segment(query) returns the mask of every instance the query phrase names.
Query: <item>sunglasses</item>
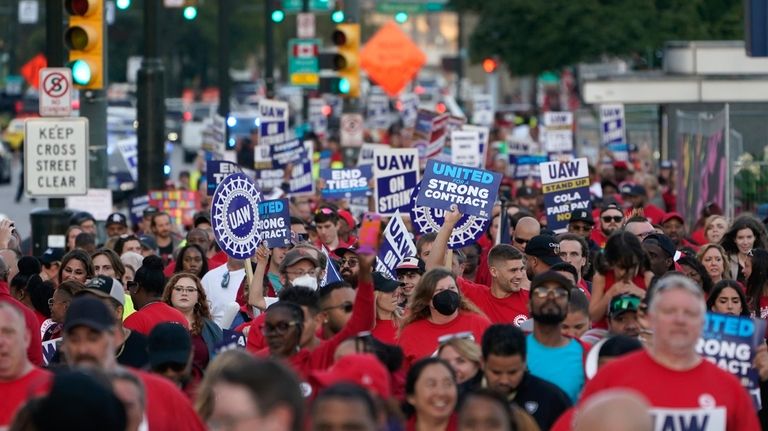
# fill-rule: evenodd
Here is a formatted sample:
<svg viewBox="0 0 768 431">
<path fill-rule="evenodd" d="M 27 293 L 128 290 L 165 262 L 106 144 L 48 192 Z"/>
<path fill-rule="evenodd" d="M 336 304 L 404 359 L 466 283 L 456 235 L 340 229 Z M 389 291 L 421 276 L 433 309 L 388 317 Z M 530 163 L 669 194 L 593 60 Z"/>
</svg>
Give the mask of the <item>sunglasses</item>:
<svg viewBox="0 0 768 431">
<path fill-rule="evenodd" d="M 339 262 L 339 266 L 340 268 L 345 266 L 346 265 L 352 268 L 356 267 L 358 265 L 359 261 L 360 260 L 352 258 L 348 259 L 345 259 L 343 258 L 338 261 Z"/>
<path fill-rule="evenodd" d="M 339 305 L 327 307 L 323 308 L 323 311 L 328 311 L 334 309 L 340 308 L 345 313 L 351 313 L 353 310 L 353 303 L 349 302 L 346 302 Z"/>
<path fill-rule="evenodd" d="M 561 288 L 551 288 L 540 287 L 533 289 L 532 294 L 541 299 L 548 297 L 551 293 L 555 299 L 559 299 L 568 296 L 569 292 L 565 289 Z"/>
<path fill-rule="evenodd" d="M 299 325 L 299 322 L 295 321 L 283 321 L 275 324 L 265 323 L 261 325 L 261 331 L 263 335 L 268 335 L 274 333 L 279 335 L 283 335 L 289 331 L 293 327 Z"/>
<path fill-rule="evenodd" d="M 221 288 L 228 288 L 228 285 L 230 281 L 230 273 L 228 272 L 226 272 L 223 277 L 222 280 L 221 284 Z"/>
<path fill-rule="evenodd" d="M 169 370 L 178 373 L 182 372 L 186 368 L 186 364 L 178 363 L 164 363 L 166 364 L 162 364 L 155 369 L 159 372 L 163 373 Z"/>
<path fill-rule="evenodd" d="M 514 241 L 519 244 L 522 245 L 526 244 L 531 241 L 529 240 L 531 239 L 523 239 L 516 237 L 514 237 Z"/>
<path fill-rule="evenodd" d="M 569 225 L 569 230 L 573 231 L 577 231 L 588 232 L 592 230 L 592 227 L 588 225 L 572 224 Z"/>
<path fill-rule="evenodd" d="M 603 216 L 601 217 L 604 222 L 608 223 L 612 221 L 618 223 L 622 221 L 623 220 L 623 216 Z"/>
<path fill-rule="evenodd" d="M 443 335 L 438 338 L 438 344 L 443 345 L 455 339 L 461 339 L 470 341 L 475 343 L 475 338 L 472 332 L 468 331 Z"/>
<path fill-rule="evenodd" d="M 641 302 L 641 298 L 634 296 L 625 296 L 620 298 L 617 298 L 611 301 L 609 309 L 609 314 L 625 311 L 636 311 L 639 309 Z"/>
</svg>

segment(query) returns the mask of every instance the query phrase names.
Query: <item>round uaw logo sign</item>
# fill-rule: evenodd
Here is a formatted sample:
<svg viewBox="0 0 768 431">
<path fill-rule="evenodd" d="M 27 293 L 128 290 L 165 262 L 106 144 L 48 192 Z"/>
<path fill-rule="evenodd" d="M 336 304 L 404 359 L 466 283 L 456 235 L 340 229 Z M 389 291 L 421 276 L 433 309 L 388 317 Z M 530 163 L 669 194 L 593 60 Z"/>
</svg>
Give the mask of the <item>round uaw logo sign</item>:
<svg viewBox="0 0 768 431">
<path fill-rule="evenodd" d="M 485 219 L 472 215 L 464 214 L 455 227 L 448 241 L 448 247 L 451 249 L 461 248 L 474 242 L 485 232 L 490 222 L 490 219 Z M 444 222 L 444 210 L 438 208 L 434 208 L 416 205 L 416 197 L 419 195 L 420 183 L 413 190 L 411 196 L 413 204 L 410 211 L 411 220 L 421 234 L 425 234 L 438 231 Z"/>
<path fill-rule="evenodd" d="M 261 236 L 258 227 L 259 214 L 258 205 L 261 200 L 261 195 L 253 180 L 242 173 L 233 173 L 225 178 L 217 187 L 212 198 L 211 207 L 211 220 L 215 238 L 217 243 L 226 254 L 236 259 L 247 259 L 254 255 L 261 240 Z"/>
</svg>

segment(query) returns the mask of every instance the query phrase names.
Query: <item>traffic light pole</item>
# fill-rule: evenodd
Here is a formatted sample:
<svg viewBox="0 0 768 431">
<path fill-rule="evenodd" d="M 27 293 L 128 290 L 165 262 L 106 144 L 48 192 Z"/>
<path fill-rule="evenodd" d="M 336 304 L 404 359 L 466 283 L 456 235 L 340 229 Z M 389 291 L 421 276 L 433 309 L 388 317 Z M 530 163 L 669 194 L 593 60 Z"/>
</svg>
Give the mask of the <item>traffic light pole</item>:
<svg viewBox="0 0 768 431">
<path fill-rule="evenodd" d="M 218 70 L 219 92 L 219 101 L 218 112 L 226 121 L 230 112 L 230 86 L 231 86 L 229 73 L 230 63 L 230 42 L 229 21 L 231 0 L 219 0 L 218 25 Z M 225 133 L 224 140 L 226 149 L 229 139 L 229 127 L 225 127 Z"/>
<path fill-rule="evenodd" d="M 347 18 L 346 22 L 351 23 L 360 23 L 360 4 L 359 0 L 346 0 L 344 3 L 344 11 Z M 343 109 L 342 109 L 344 113 L 358 113 L 362 111 L 362 104 L 359 96 L 354 98 L 344 98 Z"/>
<path fill-rule="evenodd" d="M 274 10 L 274 5 L 273 0 L 265 0 L 265 51 L 264 72 L 266 91 L 266 97 L 269 99 L 273 98 L 275 93 L 274 76 L 273 77 L 274 69 L 274 25 L 272 19 L 272 14 Z"/>
<path fill-rule="evenodd" d="M 63 2 L 60 0 L 46 0 L 46 55 L 48 67 L 63 67 L 65 64 L 63 33 L 64 35 L 64 23 Z M 49 198 L 48 203 L 49 209 L 61 209 L 65 208 L 65 199 L 61 198 Z"/>
<path fill-rule="evenodd" d="M 162 189 L 164 184 L 164 170 L 163 172 L 165 133 L 165 106 L 164 67 L 159 55 L 159 18 L 163 10 L 161 1 L 145 1 L 143 13 L 144 37 L 144 55 L 141 67 L 138 72 L 138 104 L 137 109 L 138 123 L 138 193 L 143 194 L 153 189 Z"/>
<path fill-rule="evenodd" d="M 307 125 L 309 121 L 309 95 L 307 89 L 302 89 L 302 122 Z M 302 13 L 309 13 L 309 0 L 302 0 Z"/>
</svg>

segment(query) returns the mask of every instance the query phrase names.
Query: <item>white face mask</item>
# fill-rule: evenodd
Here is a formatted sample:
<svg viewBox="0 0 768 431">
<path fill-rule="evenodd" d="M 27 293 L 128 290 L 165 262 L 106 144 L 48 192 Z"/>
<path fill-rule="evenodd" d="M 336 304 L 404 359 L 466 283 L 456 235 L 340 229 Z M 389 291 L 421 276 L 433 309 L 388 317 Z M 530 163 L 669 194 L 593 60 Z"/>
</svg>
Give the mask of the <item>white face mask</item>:
<svg viewBox="0 0 768 431">
<path fill-rule="evenodd" d="M 316 277 L 309 274 L 306 274 L 301 276 L 294 279 L 291 283 L 294 286 L 301 286 L 306 287 L 314 291 L 316 291 L 318 287 L 318 281 Z"/>
</svg>

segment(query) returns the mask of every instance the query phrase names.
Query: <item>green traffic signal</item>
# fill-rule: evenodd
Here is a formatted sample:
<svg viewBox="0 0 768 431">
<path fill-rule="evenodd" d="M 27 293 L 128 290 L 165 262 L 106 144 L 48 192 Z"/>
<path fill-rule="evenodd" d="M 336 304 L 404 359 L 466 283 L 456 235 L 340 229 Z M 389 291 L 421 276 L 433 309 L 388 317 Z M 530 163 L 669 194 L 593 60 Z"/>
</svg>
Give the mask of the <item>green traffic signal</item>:
<svg viewBox="0 0 768 431">
<path fill-rule="evenodd" d="M 92 73 L 90 65 L 86 61 L 82 60 L 75 60 L 69 64 L 72 71 L 72 78 L 74 83 L 78 85 L 84 86 L 90 83 L 92 77 Z"/>
<path fill-rule="evenodd" d="M 277 9 L 279 10 L 274 10 L 271 15 L 272 22 L 279 23 L 285 20 L 285 12 L 282 10 Z"/>
<path fill-rule="evenodd" d="M 197 16 L 198 12 L 196 7 L 192 6 L 186 6 L 183 11 L 183 15 L 186 20 L 194 20 Z"/>
<path fill-rule="evenodd" d="M 406 12 L 400 11 L 402 12 L 397 12 L 394 16 L 394 18 L 396 22 L 401 24 L 405 23 L 408 19 L 408 15 Z"/>
<path fill-rule="evenodd" d="M 339 94 L 349 94 L 349 93 L 351 89 L 351 84 L 349 80 L 345 78 L 340 78 L 338 82 L 338 90 Z"/>
<path fill-rule="evenodd" d="M 331 20 L 335 23 L 341 23 L 345 20 L 345 15 L 343 11 L 341 10 L 336 10 L 332 12 L 331 16 Z"/>
<path fill-rule="evenodd" d="M 131 4 L 131 0 L 117 0 L 116 3 L 116 7 L 121 10 L 125 10 L 129 8 Z"/>
</svg>

